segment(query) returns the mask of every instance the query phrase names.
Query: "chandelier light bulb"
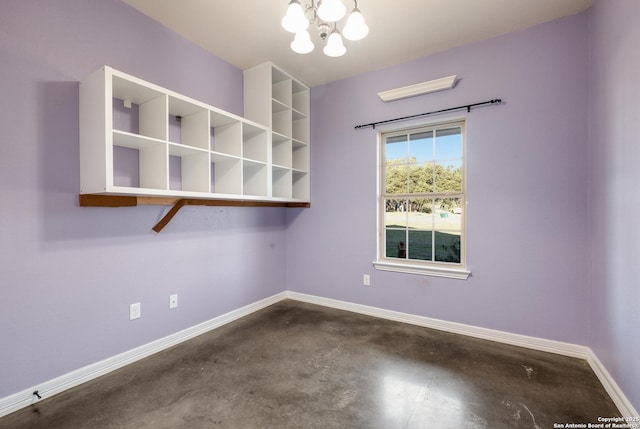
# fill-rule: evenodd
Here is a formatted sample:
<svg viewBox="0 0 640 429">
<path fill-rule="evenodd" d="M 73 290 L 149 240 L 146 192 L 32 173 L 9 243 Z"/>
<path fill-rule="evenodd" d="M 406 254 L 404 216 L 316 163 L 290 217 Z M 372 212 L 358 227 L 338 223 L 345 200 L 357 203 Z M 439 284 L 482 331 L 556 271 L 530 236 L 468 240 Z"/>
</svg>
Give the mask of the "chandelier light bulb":
<svg viewBox="0 0 640 429">
<path fill-rule="evenodd" d="M 317 12 L 318 16 L 321 20 L 329 22 L 335 22 L 343 18 L 346 13 L 346 8 L 341 0 L 321 0 Z"/>
<path fill-rule="evenodd" d="M 295 52 L 301 54 L 306 54 L 312 52 L 314 48 L 314 44 L 312 42 L 308 31 L 304 30 L 303 31 L 296 33 L 295 37 L 293 41 L 290 45 L 291 49 Z"/>
<path fill-rule="evenodd" d="M 339 32 L 334 28 L 327 40 L 326 46 L 324 47 L 323 51 L 327 56 L 332 57 L 340 57 L 346 53 L 346 49 L 343 43 L 342 38 Z"/>
<path fill-rule="evenodd" d="M 369 29 L 365 22 L 362 14 L 359 9 L 355 8 L 354 9 L 349 16 L 346 25 L 343 30 L 344 37 L 349 40 L 353 41 L 357 41 L 363 39 L 369 33 Z"/>
<path fill-rule="evenodd" d="M 309 26 L 309 20 L 305 17 L 305 13 L 303 8 L 298 0 L 291 0 L 287 9 L 286 14 L 281 21 L 282 27 L 287 31 L 293 33 L 298 33 L 302 31 L 306 31 Z"/>
</svg>

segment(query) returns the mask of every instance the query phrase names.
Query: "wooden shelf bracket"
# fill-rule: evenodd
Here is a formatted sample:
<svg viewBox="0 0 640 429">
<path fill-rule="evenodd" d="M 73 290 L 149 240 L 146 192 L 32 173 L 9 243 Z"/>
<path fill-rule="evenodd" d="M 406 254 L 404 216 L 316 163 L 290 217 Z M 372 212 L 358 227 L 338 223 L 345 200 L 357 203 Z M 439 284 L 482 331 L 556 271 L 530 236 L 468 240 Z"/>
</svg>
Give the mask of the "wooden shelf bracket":
<svg viewBox="0 0 640 429">
<path fill-rule="evenodd" d="M 169 223 L 181 208 L 187 205 L 212 206 L 264 207 L 310 208 L 310 203 L 306 202 L 281 202 L 225 199 L 207 199 L 185 198 L 155 197 L 131 196 L 88 194 L 81 194 L 79 197 L 79 205 L 85 207 L 131 207 L 139 205 L 172 205 L 172 207 L 152 229 L 158 234 Z"/>
</svg>

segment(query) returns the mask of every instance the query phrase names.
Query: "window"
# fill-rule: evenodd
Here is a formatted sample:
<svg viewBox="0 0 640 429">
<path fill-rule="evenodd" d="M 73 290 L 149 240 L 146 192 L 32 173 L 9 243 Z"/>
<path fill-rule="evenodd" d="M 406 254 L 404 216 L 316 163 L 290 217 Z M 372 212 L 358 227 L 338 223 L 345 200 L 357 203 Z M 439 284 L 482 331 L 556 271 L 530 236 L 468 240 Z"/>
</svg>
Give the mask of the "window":
<svg viewBox="0 0 640 429">
<path fill-rule="evenodd" d="M 465 202 L 464 153 L 465 131 L 464 122 L 454 122 L 425 127 L 380 133 L 380 189 L 378 202 L 379 216 L 378 237 L 378 261 L 374 264 L 378 269 L 457 278 L 466 278 L 470 275 L 465 266 Z"/>
</svg>

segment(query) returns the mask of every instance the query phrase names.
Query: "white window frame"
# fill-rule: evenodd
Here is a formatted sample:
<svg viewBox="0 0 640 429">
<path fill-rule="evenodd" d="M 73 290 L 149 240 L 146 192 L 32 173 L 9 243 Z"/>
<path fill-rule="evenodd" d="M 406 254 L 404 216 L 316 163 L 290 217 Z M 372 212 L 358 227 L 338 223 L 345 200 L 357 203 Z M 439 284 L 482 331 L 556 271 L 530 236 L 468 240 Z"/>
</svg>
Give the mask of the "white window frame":
<svg viewBox="0 0 640 429">
<path fill-rule="evenodd" d="M 467 138 L 465 118 L 453 118 L 443 122 L 417 123 L 394 128 L 388 127 L 379 128 L 377 135 L 377 156 L 378 162 L 377 175 L 378 179 L 377 194 L 377 257 L 373 264 L 375 268 L 379 270 L 458 279 L 467 279 L 471 273 L 467 268 L 466 251 L 467 244 L 466 223 L 468 215 L 467 210 L 466 177 L 466 142 Z M 460 263 L 442 262 L 435 261 L 405 260 L 385 257 L 385 190 L 386 186 L 385 179 L 386 164 L 385 155 L 385 136 L 391 134 L 409 133 L 447 128 L 453 127 L 460 127 L 462 131 L 462 188 L 459 194 L 463 202 L 463 207 L 461 221 Z M 440 196 L 434 192 L 433 197 Z"/>
</svg>

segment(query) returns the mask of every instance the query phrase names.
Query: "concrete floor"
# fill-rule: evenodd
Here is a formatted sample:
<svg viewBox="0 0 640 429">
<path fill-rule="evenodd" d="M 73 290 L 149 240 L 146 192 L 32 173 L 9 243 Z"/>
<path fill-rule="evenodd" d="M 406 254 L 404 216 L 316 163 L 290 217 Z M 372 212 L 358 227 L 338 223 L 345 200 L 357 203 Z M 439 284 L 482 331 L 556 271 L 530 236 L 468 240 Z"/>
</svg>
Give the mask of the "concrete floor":
<svg viewBox="0 0 640 429">
<path fill-rule="evenodd" d="M 0 419 L 0 428 L 137 428 L 231 428 L 236 429 L 263 428 L 379 428 L 383 429 L 424 428 L 447 429 L 553 428 L 555 424 L 598 422 L 596 418 L 619 416 L 617 409 L 585 361 L 486 341 L 293 301 L 284 301 L 256 313 L 141 361 Z"/>
</svg>

